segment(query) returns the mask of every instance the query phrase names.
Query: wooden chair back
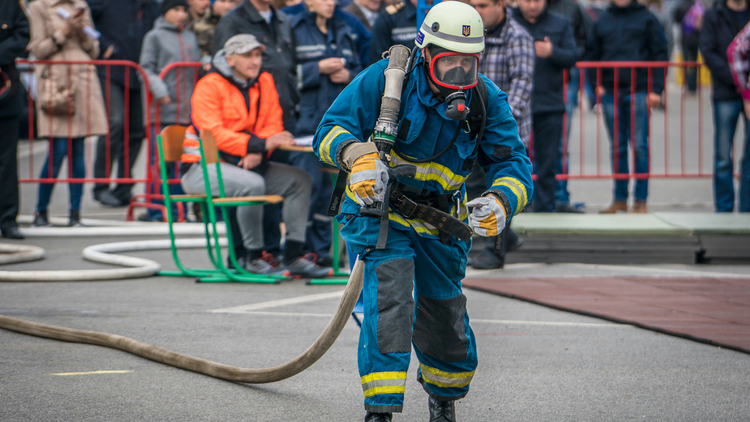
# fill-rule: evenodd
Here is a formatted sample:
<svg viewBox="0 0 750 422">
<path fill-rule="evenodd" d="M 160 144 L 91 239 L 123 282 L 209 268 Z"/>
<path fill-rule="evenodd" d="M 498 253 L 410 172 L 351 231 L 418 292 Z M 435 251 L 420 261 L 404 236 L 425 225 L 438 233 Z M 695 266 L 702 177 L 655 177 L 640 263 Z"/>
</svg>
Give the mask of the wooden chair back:
<svg viewBox="0 0 750 422">
<path fill-rule="evenodd" d="M 202 143 L 203 152 L 203 158 L 206 164 L 214 164 L 219 162 L 219 158 L 218 149 L 215 139 L 209 130 L 201 130 L 199 135 L 201 139 Z"/>
<path fill-rule="evenodd" d="M 176 125 L 171 125 L 164 128 L 160 133 L 162 150 L 162 155 L 165 162 L 180 162 L 183 150 L 183 141 L 188 127 Z"/>
</svg>

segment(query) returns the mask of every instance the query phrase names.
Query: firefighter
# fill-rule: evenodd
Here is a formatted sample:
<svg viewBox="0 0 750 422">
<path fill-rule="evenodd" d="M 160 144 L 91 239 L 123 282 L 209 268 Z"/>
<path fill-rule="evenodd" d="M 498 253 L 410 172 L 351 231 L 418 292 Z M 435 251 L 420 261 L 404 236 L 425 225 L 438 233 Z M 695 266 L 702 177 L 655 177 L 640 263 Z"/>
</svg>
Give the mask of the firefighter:
<svg viewBox="0 0 750 422">
<path fill-rule="evenodd" d="M 391 421 L 393 412 L 401 412 L 412 343 L 419 361 L 417 380 L 429 396 L 428 404 L 431 422 L 455 421 L 454 401 L 466 396 L 477 365 L 477 351 L 466 308 L 466 298 L 460 289 L 471 244 L 471 226 L 480 236 L 496 236 L 532 197 L 531 167 L 505 95 L 491 81 L 477 72 L 478 55 L 484 50 L 484 27 L 478 12 L 462 2 L 444 2 L 432 7 L 417 34 L 415 51 L 400 94 L 399 129 L 391 150 L 382 155 L 371 138 L 382 105 L 388 58 L 373 64 L 348 85 L 324 116 L 314 139 L 314 150 L 321 160 L 349 173 L 341 213 L 336 217 L 342 225 L 341 233 L 347 243 L 365 264 L 364 295 L 364 319 L 360 336 L 358 358 L 367 422 Z M 476 159 L 487 172 L 488 191 L 467 204 L 464 183 Z M 384 240 L 380 223 L 366 211 L 388 199 L 386 246 L 377 245 Z M 397 166 L 413 166 L 414 174 L 406 177 L 390 176 Z"/>
</svg>

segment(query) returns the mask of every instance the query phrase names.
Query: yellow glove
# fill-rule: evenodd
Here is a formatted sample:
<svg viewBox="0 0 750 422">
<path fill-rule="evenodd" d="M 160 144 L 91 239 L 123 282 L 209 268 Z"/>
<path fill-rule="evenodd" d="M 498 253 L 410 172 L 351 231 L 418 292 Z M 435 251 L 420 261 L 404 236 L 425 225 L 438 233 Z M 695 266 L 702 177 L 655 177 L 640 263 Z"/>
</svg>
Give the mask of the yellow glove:
<svg viewBox="0 0 750 422">
<path fill-rule="evenodd" d="M 505 226 L 506 222 L 506 217 L 504 207 L 498 198 L 491 194 L 487 196 L 477 198 L 467 203 L 467 207 L 474 207 L 472 212 L 469 217 L 470 223 L 476 233 L 484 237 L 491 237 L 496 236 L 501 233 Z"/>
<path fill-rule="evenodd" d="M 357 201 L 360 205 L 369 205 L 377 201 L 384 201 L 386 188 L 389 179 L 388 172 L 388 167 L 379 159 L 379 154 L 374 152 L 362 156 L 355 160 L 351 168 L 349 179 L 349 187 L 354 194 Z"/>
</svg>

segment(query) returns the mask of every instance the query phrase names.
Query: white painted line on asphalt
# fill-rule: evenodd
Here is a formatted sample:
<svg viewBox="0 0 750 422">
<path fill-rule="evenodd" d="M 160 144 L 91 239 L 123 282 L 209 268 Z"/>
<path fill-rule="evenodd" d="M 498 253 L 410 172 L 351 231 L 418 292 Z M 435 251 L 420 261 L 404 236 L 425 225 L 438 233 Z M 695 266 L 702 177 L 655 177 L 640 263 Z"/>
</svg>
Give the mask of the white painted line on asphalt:
<svg viewBox="0 0 750 422">
<path fill-rule="evenodd" d="M 69 376 L 88 375 L 111 374 L 116 374 L 133 373 L 133 370 L 106 370 L 102 371 L 79 372 L 59 373 L 52 373 L 49 375 L 60 376 Z"/>
<path fill-rule="evenodd" d="M 329 318 L 333 317 L 333 314 L 327 314 L 305 313 L 278 312 L 251 311 L 247 311 L 243 312 L 235 312 L 237 313 L 259 315 L 278 316 L 301 317 L 299 316 L 308 317 L 322 317 Z"/>
<path fill-rule="evenodd" d="M 543 321 L 504 320 L 474 319 L 470 319 L 470 323 L 485 323 L 494 324 L 517 325 L 526 325 L 549 326 L 581 327 L 604 328 L 631 328 L 632 325 L 612 323 L 583 323 L 565 322 Z"/>
<path fill-rule="evenodd" d="M 211 310 L 208 312 L 217 313 L 245 313 L 258 310 L 284 306 L 310 302 L 341 297 L 345 291 L 343 290 L 333 292 L 302 296 L 285 299 L 271 301 L 233 307 Z"/>
</svg>

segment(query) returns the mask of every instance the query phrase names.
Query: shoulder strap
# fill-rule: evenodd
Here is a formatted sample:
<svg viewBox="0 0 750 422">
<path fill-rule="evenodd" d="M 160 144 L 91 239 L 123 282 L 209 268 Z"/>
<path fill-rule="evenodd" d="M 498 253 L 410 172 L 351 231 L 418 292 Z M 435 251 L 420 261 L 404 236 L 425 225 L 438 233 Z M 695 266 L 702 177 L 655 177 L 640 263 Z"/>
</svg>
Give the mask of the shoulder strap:
<svg viewBox="0 0 750 422">
<path fill-rule="evenodd" d="M 483 108 L 479 102 L 481 97 L 486 110 L 488 102 L 488 93 L 486 85 L 481 77 L 479 77 L 469 105 L 470 110 L 467 119 L 469 125 L 470 135 L 472 139 L 476 138 L 483 127 L 486 123 L 486 116 L 483 112 Z"/>
</svg>

